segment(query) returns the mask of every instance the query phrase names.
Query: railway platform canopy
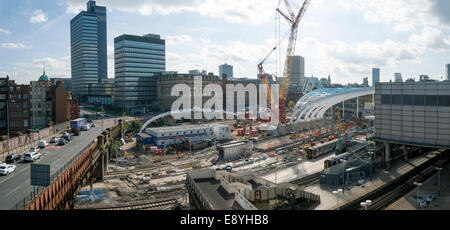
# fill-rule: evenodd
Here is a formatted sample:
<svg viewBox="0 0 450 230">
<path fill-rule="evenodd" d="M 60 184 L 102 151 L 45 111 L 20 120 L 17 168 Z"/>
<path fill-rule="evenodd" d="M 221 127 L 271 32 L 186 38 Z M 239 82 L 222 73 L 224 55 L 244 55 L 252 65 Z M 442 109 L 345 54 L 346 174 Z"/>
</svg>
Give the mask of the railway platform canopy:
<svg viewBox="0 0 450 230">
<path fill-rule="evenodd" d="M 294 110 L 291 121 L 294 122 L 310 121 L 323 119 L 324 116 L 327 110 L 338 104 L 351 99 L 375 94 L 375 87 L 368 87 L 366 88 L 329 88 L 319 89 L 311 92 L 301 98 L 295 105 Z"/>
</svg>

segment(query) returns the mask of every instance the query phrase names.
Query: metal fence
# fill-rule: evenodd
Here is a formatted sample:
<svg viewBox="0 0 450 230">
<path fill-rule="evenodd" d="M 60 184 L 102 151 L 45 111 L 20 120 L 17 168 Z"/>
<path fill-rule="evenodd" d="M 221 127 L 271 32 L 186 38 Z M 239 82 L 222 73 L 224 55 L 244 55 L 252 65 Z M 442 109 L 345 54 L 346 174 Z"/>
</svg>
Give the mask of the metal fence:
<svg viewBox="0 0 450 230">
<path fill-rule="evenodd" d="M 93 141 L 87 145 L 68 162 L 61 168 L 57 171 L 52 174 L 51 179 L 51 184 L 57 180 L 65 171 L 77 161 L 80 159 L 80 158 L 86 151 L 88 149 L 94 144 L 94 141 Z M 33 191 L 31 191 L 29 195 L 26 196 L 13 207 L 12 206 L 11 210 L 22 210 L 31 202 L 48 188 L 49 187 L 34 187 Z"/>
</svg>

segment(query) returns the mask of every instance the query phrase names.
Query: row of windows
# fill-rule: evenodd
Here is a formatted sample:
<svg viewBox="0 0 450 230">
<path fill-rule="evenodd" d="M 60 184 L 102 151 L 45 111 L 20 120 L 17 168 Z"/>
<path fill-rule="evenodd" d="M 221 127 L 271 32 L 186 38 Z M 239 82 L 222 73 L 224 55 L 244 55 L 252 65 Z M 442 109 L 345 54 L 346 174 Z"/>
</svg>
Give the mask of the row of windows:
<svg viewBox="0 0 450 230">
<path fill-rule="evenodd" d="M 148 54 L 157 55 L 165 55 L 165 50 L 158 50 L 146 49 L 128 48 L 118 48 L 120 49 L 115 49 L 115 54 L 128 53 Z"/>
<path fill-rule="evenodd" d="M 149 68 L 165 68 L 165 64 L 164 63 L 158 64 L 140 63 L 127 62 L 125 63 L 116 63 L 115 66 L 116 69 L 126 67 L 144 68 L 146 69 Z"/>
<path fill-rule="evenodd" d="M 382 95 L 381 98 L 381 103 L 385 105 L 403 105 L 430 106 L 446 106 L 450 107 L 450 96 L 444 95 L 439 96 L 435 95 Z"/>
<path fill-rule="evenodd" d="M 131 41 L 125 40 L 126 41 L 122 41 L 115 43 L 115 46 L 118 48 L 126 46 L 127 47 L 141 48 L 148 49 L 154 49 L 165 50 L 165 45 L 159 44 L 150 43 L 142 42 Z"/>
<path fill-rule="evenodd" d="M 123 53 L 119 54 L 115 54 L 115 59 L 119 59 L 125 57 L 143 58 L 148 59 L 152 59 L 165 60 L 165 56 L 163 55 L 155 55 L 147 54 L 129 53 Z"/>
<path fill-rule="evenodd" d="M 120 59 L 116 59 L 115 62 L 116 65 L 119 65 L 123 63 L 135 63 L 152 64 L 165 64 L 165 60 L 158 59 L 154 59 L 134 58 L 122 58 Z"/>
</svg>

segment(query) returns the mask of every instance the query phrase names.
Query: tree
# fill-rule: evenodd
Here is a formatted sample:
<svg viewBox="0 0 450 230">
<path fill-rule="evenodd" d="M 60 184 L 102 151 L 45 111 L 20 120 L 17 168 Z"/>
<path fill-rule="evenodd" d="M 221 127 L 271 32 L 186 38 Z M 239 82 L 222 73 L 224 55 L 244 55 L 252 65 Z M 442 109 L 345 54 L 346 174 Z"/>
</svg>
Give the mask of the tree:
<svg viewBox="0 0 450 230">
<path fill-rule="evenodd" d="M 294 109 L 295 105 L 295 102 L 294 101 L 290 101 L 288 104 L 288 107 L 292 109 Z"/>
</svg>

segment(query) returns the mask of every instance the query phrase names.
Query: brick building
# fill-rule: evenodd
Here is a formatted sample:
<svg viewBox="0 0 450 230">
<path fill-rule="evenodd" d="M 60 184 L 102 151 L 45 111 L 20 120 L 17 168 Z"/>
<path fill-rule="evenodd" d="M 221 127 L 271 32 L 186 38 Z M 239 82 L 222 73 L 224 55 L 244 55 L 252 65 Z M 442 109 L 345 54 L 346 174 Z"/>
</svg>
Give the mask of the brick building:
<svg viewBox="0 0 450 230">
<path fill-rule="evenodd" d="M 78 105 L 78 100 L 72 98 L 70 92 L 65 89 L 62 81 L 58 81 L 56 85 L 52 87 L 53 102 L 52 106 L 53 116 L 53 120 L 56 124 L 61 123 L 78 118 L 79 114 Z"/>
<path fill-rule="evenodd" d="M 8 127 L 9 126 L 10 135 L 15 135 L 19 132 L 23 132 L 31 128 L 30 97 L 30 89 L 29 85 L 20 85 L 16 84 L 14 80 L 9 80 L 9 75 L 5 78 L 0 78 L 0 135 L 7 135 Z"/>
</svg>

